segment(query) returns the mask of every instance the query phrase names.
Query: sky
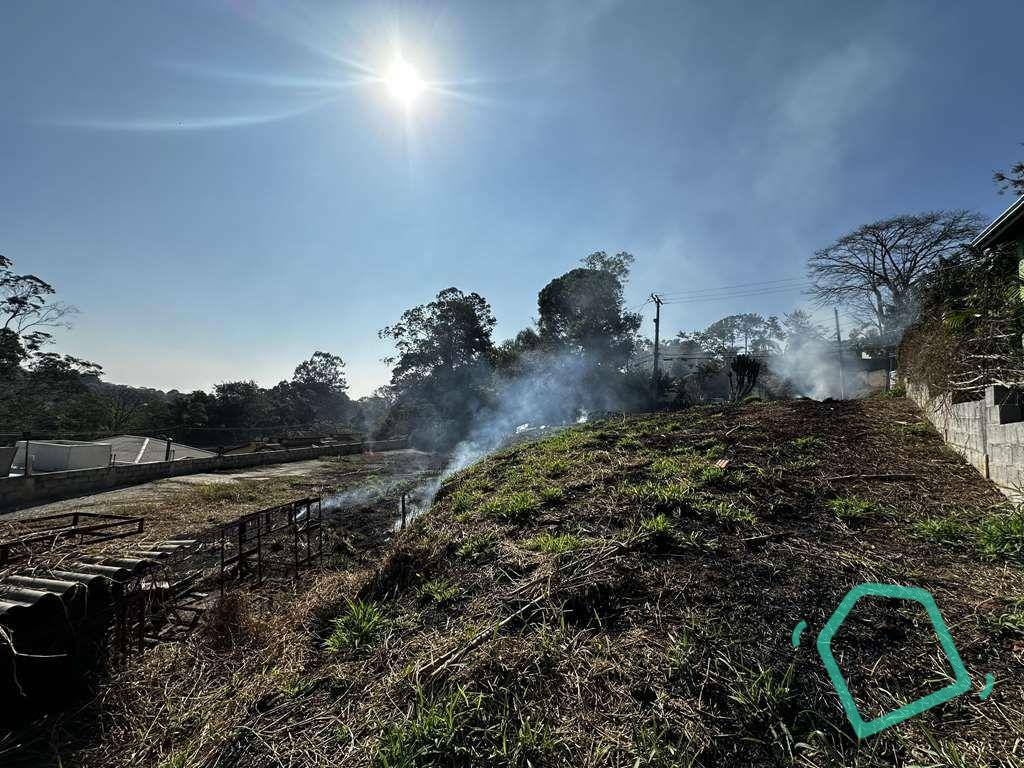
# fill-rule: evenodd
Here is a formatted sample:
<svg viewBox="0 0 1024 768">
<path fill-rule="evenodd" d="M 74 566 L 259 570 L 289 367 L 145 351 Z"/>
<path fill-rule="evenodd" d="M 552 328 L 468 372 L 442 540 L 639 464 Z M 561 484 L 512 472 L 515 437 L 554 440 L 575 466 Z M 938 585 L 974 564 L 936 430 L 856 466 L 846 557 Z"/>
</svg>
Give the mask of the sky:
<svg viewBox="0 0 1024 768">
<path fill-rule="evenodd" d="M 653 335 L 651 291 L 678 298 L 663 308 L 662 338 L 736 312 L 779 314 L 810 303 L 800 290 L 807 256 L 858 225 L 895 214 L 966 207 L 994 217 L 1012 201 L 998 194 L 991 173 L 1024 157 L 1017 37 L 1024 13 L 1020 2 L 618 2 L 614 0 L 517 2 L 293 3 L 249 0 L 81 2 L 5 3 L 0 24 L 0 253 L 54 284 L 61 299 L 78 307 L 73 329 L 58 332 L 56 350 L 102 363 L 110 382 L 186 391 L 244 378 L 272 387 L 317 349 L 344 357 L 353 397 L 387 383 L 389 346 L 376 332 L 449 285 L 487 297 L 497 318 L 496 340 L 510 337 L 535 319 L 537 291 L 592 251 L 631 251 L 637 259 L 625 299 L 644 313 L 644 333 Z M 399 55 L 427 86 L 412 104 L 395 98 L 386 79 Z M 694 291 L 753 283 L 752 288 L 695 296 Z"/>
</svg>

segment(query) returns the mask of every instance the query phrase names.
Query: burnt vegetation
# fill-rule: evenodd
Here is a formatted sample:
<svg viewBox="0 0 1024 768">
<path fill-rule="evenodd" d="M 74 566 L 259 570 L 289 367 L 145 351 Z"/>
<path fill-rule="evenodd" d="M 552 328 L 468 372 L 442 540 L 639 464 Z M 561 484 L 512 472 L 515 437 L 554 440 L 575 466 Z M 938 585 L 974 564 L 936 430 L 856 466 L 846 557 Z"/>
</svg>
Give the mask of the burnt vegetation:
<svg viewBox="0 0 1024 768">
<path fill-rule="evenodd" d="M 797 401 L 696 408 L 680 413 L 615 418 L 582 425 L 499 451 L 443 483 L 432 509 L 391 544 L 378 563 L 327 573 L 271 610 L 254 595 L 241 595 L 220 615 L 233 629 L 158 648 L 103 688 L 94 706 L 61 722 L 66 759 L 81 765 L 243 766 L 288 765 L 416 766 L 1019 765 L 1024 681 L 1020 676 L 1023 518 L 948 449 L 908 402 L 894 397 L 836 403 Z M 852 734 L 814 648 L 813 637 L 849 588 L 862 582 L 914 583 L 933 592 L 976 685 L 975 690 L 860 744 Z M 868 601 L 834 642 L 864 716 L 884 712 L 950 681 L 928 625 L 916 612 Z M 986 672 L 995 675 L 996 691 L 984 704 L 974 694 Z M 790 646 L 791 630 L 803 619 L 812 627 L 797 650 Z"/>
</svg>

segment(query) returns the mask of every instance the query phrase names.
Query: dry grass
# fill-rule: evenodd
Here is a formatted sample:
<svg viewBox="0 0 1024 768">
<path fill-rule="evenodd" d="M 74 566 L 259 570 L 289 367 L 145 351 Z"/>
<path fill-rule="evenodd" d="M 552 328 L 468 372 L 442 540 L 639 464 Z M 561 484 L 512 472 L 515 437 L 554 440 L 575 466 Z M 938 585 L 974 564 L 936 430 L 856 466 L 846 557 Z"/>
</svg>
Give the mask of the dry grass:
<svg viewBox="0 0 1024 768">
<path fill-rule="evenodd" d="M 1019 526 L 996 492 L 924 428 L 893 434 L 887 423 L 919 420 L 912 406 L 898 399 L 845 403 L 790 402 L 620 419 L 586 425 L 494 455 L 445 483 L 431 511 L 393 543 L 376 569 L 322 575 L 304 592 L 269 608 L 250 596 L 218 614 L 232 626 L 182 645 L 160 647 L 105 686 L 92 711 L 68 726 L 86 742 L 65 741 L 67 761 L 86 766 L 550 766 L 826 766 L 1021 765 L 1024 761 L 1024 678 L 1019 596 L 1024 593 Z M 859 744 L 852 734 L 814 649 L 813 637 L 849 587 L 867 581 L 915 584 L 933 592 L 975 682 L 993 672 L 996 692 L 983 703 L 972 692 Z M 865 714 L 882 712 L 948 679 L 919 617 L 902 607 L 870 602 L 836 640 L 852 688 Z M 355 605 L 373 606 L 353 627 L 374 626 L 338 651 L 323 647 Z M 930 521 L 952 517 L 976 533 L 968 546 L 944 528 L 933 536 Z M 798 649 L 790 646 L 790 632 L 801 619 L 813 629 Z M 725 472 L 710 471 L 722 457 L 730 462 Z"/>
</svg>

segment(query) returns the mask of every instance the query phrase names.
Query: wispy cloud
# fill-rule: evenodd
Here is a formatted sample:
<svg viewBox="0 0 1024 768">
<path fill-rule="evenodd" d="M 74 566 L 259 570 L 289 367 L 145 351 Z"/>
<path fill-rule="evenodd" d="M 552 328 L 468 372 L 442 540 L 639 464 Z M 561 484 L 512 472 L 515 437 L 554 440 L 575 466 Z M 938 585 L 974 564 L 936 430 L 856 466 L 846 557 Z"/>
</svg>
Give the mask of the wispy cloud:
<svg viewBox="0 0 1024 768">
<path fill-rule="evenodd" d="M 233 114 L 214 116 L 172 116 L 137 118 L 61 118 L 39 121 L 43 124 L 60 127 L 102 131 L 135 132 L 198 131 L 216 129 L 223 129 L 271 123 L 294 118 L 322 108 L 338 100 L 340 96 L 333 96 L 288 109 L 272 110 L 243 114 Z"/>
</svg>

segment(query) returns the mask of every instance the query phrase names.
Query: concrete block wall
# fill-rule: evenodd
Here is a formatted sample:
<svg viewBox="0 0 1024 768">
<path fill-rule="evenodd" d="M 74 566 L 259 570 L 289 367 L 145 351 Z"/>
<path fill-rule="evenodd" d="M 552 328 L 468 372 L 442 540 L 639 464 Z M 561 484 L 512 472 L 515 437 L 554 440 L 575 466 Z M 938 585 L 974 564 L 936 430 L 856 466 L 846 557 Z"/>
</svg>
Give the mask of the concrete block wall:
<svg viewBox="0 0 1024 768">
<path fill-rule="evenodd" d="M 992 480 L 1009 499 L 1017 501 L 1024 501 L 1024 413 L 1019 405 L 1010 398 L 1011 392 L 1006 387 L 994 386 L 986 388 L 984 400 L 962 403 L 952 403 L 949 397 L 931 398 L 926 388 L 908 385 L 908 394 L 922 409 L 950 446 L 959 453 L 985 477 Z"/>
<path fill-rule="evenodd" d="M 115 465 L 98 468 L 37 474 L 27 477 L 0 477 L 0 512 L 40 503 L 73 497 L 168 477 L 299 461 L 332 456 L 359 454 L 369 450 L 381 451 L 408 448 L 408 438 L 398 438 L 391 440 L 298 448 L 133 465 Z"/>
</svg>

